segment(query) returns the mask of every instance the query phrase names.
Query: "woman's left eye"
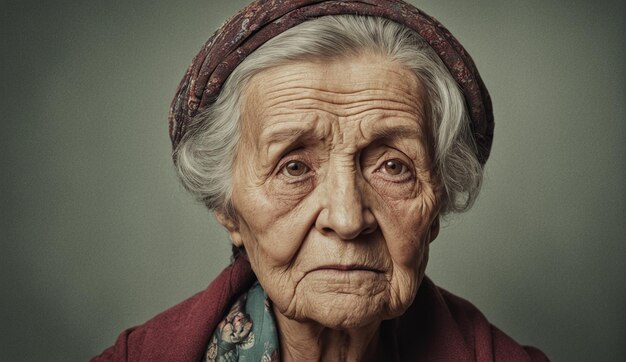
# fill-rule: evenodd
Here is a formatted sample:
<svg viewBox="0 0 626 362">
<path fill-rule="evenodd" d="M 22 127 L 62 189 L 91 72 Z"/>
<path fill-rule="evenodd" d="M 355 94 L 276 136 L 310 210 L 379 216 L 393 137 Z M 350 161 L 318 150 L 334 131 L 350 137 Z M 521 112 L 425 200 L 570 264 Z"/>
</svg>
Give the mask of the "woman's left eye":
<svg viewBox="0 0 626 362">
<path fill-rule="evenodd" d="M 384 162 L 380 169 L 385 173 L 391 176 L 400 176 L 404 174 L 409 170 L 407 166 L 401 161 L 397 159 L 392 159 Z"/>
<path fill-rule="evenodd" d="M 284 166 L 282 171 L 283 175 L 290 177 L 299 177 L 305 174 L 309 171 L 309 167 L 300 161 L 292 160 L 293 161 L 288 161 Z"/>
</svg>

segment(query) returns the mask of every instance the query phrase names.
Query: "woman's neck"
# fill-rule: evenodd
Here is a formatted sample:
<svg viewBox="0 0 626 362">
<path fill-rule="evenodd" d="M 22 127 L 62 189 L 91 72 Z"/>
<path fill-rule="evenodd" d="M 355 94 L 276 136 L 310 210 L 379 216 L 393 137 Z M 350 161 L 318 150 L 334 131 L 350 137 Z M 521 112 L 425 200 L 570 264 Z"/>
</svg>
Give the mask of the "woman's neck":
<svg viewBox="0 0 626 362">
<path fill-rule="evenodd" d="M 382 351 L 379 332 L 380 322 L 359 328 L 340 330 L 326 328 L 314 322 L 300 322 L 287 318 L 275 309 L 276 320 L 280 338 L 281 360 L 286 362 L 295 361 L 379 361 Z"/>
</svg>

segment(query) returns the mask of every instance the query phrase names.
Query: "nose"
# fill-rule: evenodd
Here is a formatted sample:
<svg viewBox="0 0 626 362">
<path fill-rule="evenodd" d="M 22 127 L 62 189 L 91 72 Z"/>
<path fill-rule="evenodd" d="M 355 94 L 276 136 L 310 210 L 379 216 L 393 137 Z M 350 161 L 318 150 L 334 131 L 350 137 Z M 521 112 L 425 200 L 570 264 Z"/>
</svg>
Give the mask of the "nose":
<svg viewBox="0 0 626 362">
<path fill-rule="evenodd" d="M 354 172 L 334 173 L 327 177 L 326 184 L 322 191 L 326 194 L 321 198 L 323 201 L 323 207 L 316 221 L 316 228 L 324 234 L 334 233 L 343 240 L 351 240 L 361 235 L 373 233 L 377 228 L 377 223 L 376 219 L 369 208 L 364 204 L 364 196 L 362 191 L 363 183 Z"/>
</svg>

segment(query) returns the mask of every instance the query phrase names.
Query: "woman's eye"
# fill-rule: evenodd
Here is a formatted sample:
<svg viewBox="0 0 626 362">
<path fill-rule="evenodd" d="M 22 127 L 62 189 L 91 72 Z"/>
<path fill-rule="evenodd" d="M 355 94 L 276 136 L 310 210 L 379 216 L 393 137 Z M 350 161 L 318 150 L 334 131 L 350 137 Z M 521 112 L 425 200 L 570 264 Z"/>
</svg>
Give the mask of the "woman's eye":
<svg viewBox="0 0 626 362">
<path fill-rule="evenodd" d="M 409 170 L 408 169 L 408 168 L 404 163 L 397 159 L 393 159 L 391 160 L 385 161 L 381 168 L 384 172 L 392 176 L 396 176 L 401 175 Z"/>
<path fill-rule="evenodd" d="M 298 177 L 303 175 L 309 171 L 309 168 L 303 163 L 299 161 L 290 161 L 285 164 L 285 165 L 282 172 L 284 176 L 293 177 Z"/>
</svg>

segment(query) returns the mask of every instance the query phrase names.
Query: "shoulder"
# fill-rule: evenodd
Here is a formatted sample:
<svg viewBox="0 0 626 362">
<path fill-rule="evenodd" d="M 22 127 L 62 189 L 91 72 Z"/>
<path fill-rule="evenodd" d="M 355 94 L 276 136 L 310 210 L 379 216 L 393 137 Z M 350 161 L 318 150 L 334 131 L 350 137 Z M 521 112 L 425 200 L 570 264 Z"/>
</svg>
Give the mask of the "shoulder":
<svg viewBox="0 0 626 362">
<path fill-rule="evenodd" d="M 406 313 L 400 318 L 398 342 L 402 355 L 421 356 L 426 360 L 464 360 L 487 361 L 548 361 L 547 357 L 536 348 L 522 346 L 490 323 L 482 313 L 470 302 L 434 285 L 429 279 L 425 278 L 412 305 Z"/>
<path fill-rule="evenodd" d="M 158 315 L 141 325 L 127 329 L 120 334 L 115 343 L 101 354 L 93 358 L 92 361 L 152 361 L 157 360 L 180 361 L 199 360 L 203 352 L 211 333 L 224 314 L 233 298 L 247 289 L 254 279 L 254 275 L 251 270 L 248 263 L 239 258 L 233 264 L 229 266 L 204 290 Z"/>
<path fill-rule="evenodd" d="M 523 346 L 488 321 L 481 311 L 470 302 L 453 294 L 442 288 L 437 287 L 437 289 L 442 296 L 445 303 L 454 319 L 468 341 L 474 344 L 477 357 L 483 356 L 488 357 L 484 360 L 507 361 L 548 361 L 547 356 L 543 352 L 536 348 L 531 346 Z M 477 358 L 478 361 L 483 358 Z M 484 353 L 488 351 L 492 353 Z"/>
</svg>

